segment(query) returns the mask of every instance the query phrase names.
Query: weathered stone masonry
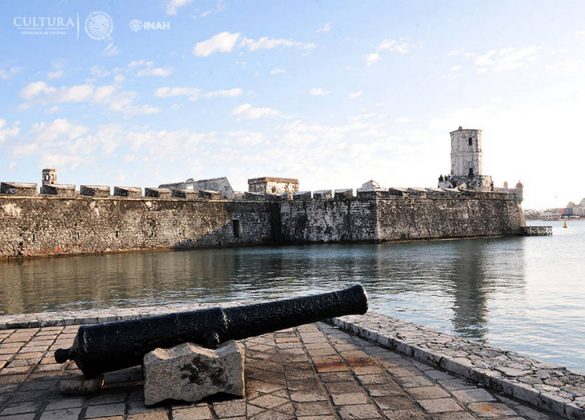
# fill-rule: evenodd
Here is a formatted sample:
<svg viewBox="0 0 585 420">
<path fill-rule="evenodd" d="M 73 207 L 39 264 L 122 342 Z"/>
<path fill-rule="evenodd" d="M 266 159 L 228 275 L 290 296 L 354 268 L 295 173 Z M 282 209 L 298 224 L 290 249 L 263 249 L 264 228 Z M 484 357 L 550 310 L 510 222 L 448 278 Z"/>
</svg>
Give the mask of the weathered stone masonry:
<svg viewBox="0 0 585 420">
<path fill-rule="evenodd" d="M 466 192 L 416 192 L 393 195 L 387 191 L 357 193 L 357 197 L 347 194 L 315 194 L 316 198 L 311 198 L 311 192 L 297 195 L 294 200 L 277 201 L 266 199 L 244 200 L 228 200 L 184 198 L 124 197 L 49 196 L 43 195 L 30 196 L 0 195 L 0 257 L 35 256 L 94 253 L 152 249 L 171 249 L 317 242 L 382 241 L 510 235 L 522 234 L 524 223 L 522 208 L 513 194 Z"/>
<path fill-rule="evenodd" d="M 0 196 L 0 257 L 76 254 L 147 249 L 192 248 L 224 246 L 256 245 L 270 243 L 275 236 L 272 224 L 278 209 L 274 203 L 214 200 L 156 199 L 106 198 L 20 197 Z"/>
<path fill-rule="evenodd" d="M 339 197 L 335 199 L 319 199 L 287 201 L 281 204 L 282 237 L 285 242 L 384 241 L 420 239 L 457 238 L 485 236 L 516 235 L 522 234 L 525 223 L 523 212 L 520 204 L 512 194 L 470 192 L 450 193 L 446 192 L 398 196 L 384 192 L 358 193 L 358 197 Z"/>
</svg>

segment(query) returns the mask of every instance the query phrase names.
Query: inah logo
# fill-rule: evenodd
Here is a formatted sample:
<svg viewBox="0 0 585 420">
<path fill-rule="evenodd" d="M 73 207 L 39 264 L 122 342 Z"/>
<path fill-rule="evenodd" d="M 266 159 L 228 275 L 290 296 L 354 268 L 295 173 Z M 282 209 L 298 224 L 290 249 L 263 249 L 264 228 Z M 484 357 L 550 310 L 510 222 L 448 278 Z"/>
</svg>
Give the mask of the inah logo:
<svg viewBox="0 0 585 420">
<path fill-rule="evenodd" d="M 85 21 L 85 31 L 88 36 L 92 39 L 97 40 L 104 40 L 108 38 L 113 31 L 113 21 L 109 14 L 102 11 L 94 11 L 88 15 Z"/>
<path fill-rule="evenodd" d="M 145 21 L 138 19 L 132 19 L 129 23 L 129 27 L 131 31 L 138 32 L 143 30 L 146 31 L 170 30 L 170 21 Z"/>
</svg>

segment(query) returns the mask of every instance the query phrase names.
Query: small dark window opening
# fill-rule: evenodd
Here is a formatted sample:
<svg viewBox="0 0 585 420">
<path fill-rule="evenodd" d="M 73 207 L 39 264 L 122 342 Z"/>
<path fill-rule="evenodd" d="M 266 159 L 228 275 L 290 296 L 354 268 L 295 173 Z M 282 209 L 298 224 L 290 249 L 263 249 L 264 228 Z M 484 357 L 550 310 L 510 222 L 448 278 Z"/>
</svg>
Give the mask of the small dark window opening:
<svg viewBox="0 0 585 420">
<path fill-rule="evenodd" d="M 119 232 L 117 229 L 115 232 L 115 237 L 118 238 L 119 238 Z"/>
<path fill-rule="evenodd" d="M 473 145 L 472 144 L 472 138 L 470 137 L 469 136 L 468 141 L 469 146 Z"/>
<path fill-rule="evenodd" d="M 232 222 L 233 234 L 235 238 L 239 238 L 240 236 L 241 231 L 240 230 L 240 221 L 238 220 L 232 220 Z"/>
<path fill-rule="evenodd" d="M 468 173 L 469 177 L 473 177 L 474 175 L 474 173 L 473 168 L 469 168 L 469 172 Z"/>
</svg>

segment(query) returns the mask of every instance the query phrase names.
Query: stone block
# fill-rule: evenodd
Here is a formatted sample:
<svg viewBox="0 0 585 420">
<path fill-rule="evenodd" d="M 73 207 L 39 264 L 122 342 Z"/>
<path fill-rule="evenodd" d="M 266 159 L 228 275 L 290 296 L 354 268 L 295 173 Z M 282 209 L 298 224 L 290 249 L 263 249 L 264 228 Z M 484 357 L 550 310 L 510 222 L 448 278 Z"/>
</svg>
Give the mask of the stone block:
<svg viewBox="0 0 585 420">
<path fill-rule="evenodd" d="M 198 196 L 197 191 L 184 189 L 174 189 L 172 190 L 171 191 L 171 196 L 175 198 L 192 199 L 193 199 Z"/>
<path fill-rule="evenodd" d="M 110 186 L 94 185 L 80 185 L 80 195 L 86 196 L 97 197 L 108 197 L 110 194 Z"/>
<path fill-rule="evenodd" d="M 353 198 L 353 189 L 336 189 L 334 193 L 335 200 L 336 199 L 344 199 Z"/>
<path fill-rule="evenodd" d="M 427 191 L 423 188 L 419 188 L 413 187 L 415 188 L 408 188 L 407 191 L 409 195 L 409 196 L 416 197 L 426 197 L 427 195 Z"/>
<path fill-rule="evenodd" d="M 219 192 L 218 191 L 206 190 L 198 190 L 198 197 L 201 198 L 205 199 L 218 200 L 223 199 L 223 195 Z"/>
<path fill-rule="evenodd" d="M 168 399 L 190 402 L 197 402 L 204 398 L 221 392 L 243 398 L 245 394 L 244 369 L 244 349 L 242 345 L 232 340 L 214 350 L 187 343 L 168 349 L 159 348 L 145 355 L 143 364 L 145 379 L 144 389 L 145 405 L 152 405 Z"/>
<path fill-rule="evenodd" d="M 245 192 L 244 195 L 244 200 L 259 201 L 266 200 L 266 194 L 255 192 Z"/>
<path fill-rule="evenodd" d="M 295 200 L 306 201 L 311 199 L 311 192 L 309 191 L 302 191 L 294 193 L 293 198 Z"/>
<path fill-rule="evenodd" d="M 115 186 L 114 189 L 114 196 L 133 198 L 140 198 L 142 197 L 142 193 L 141 188 L 135 187 L 131 187 Z"/>
<path fill-rule="evenodd" d="M 162 198 L 170 198 L 171 194 L 171 190 L 166 188 L 145 188 L 145 197 Z"/>
<path fill-rule="evenodd" d="M 333 196 L 332 190 L 319 190 L 313 192 L 313 198 L 316 199 L 322 200 L 331 199 Z"/>
<path fill-rule="evenodd" d="M 64 197 L 70 197 L 75 196 L 75 185 L 69 184 L 49 184 L 42 186 L 41 191 L 42 194 L 52 195 Z"/>
<path fill-rule="evenodd" d="M 388 191 L 391 196 L 400 196 L 398 197 L 406 196 L 407 194 L 407 190 L 400 188 L 389 188 L 389 190 Z"/>
<path fill-rule="evenodd" d="M 0 185 L 0 193 L 21 196 L 32 196 L 36 194 L 37 183 L 29 183 L 7 182 L 2 182 Z"/>
</svg>

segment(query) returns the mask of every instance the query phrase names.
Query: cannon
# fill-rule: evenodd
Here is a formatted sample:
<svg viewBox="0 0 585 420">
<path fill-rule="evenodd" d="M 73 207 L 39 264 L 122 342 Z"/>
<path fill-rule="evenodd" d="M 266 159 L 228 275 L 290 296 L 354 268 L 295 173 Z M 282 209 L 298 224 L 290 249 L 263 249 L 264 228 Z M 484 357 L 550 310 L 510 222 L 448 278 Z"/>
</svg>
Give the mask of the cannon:
<svg viewBox="0 0 585 420">
<path fill-rule="evenodd" d="M 186 312 L 181 312 L 138 319 L 100 324 L 80 326 L 71 348 L 55 350 L 55 359 L 59 364 L 73 359 L 86 378 L 90 379 L 106 372 L 122 369 L 141 364 L 145 354 L 157 348 L 170 348 L 185 342 L 189 342 L 213 349 L 226 341 L 242 339 L 338 316 L 367 313 L 368 306 L 366 290 L 360 285 L 355 285 L 349 288 L 333 292 L 262 303 L 222 308 L 218 307 Z"/>
</svg>

